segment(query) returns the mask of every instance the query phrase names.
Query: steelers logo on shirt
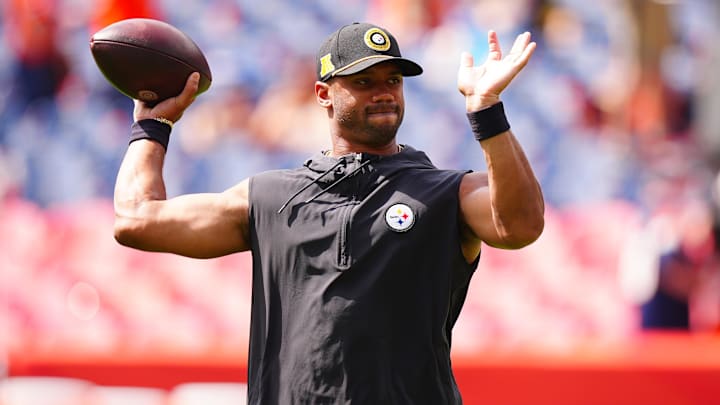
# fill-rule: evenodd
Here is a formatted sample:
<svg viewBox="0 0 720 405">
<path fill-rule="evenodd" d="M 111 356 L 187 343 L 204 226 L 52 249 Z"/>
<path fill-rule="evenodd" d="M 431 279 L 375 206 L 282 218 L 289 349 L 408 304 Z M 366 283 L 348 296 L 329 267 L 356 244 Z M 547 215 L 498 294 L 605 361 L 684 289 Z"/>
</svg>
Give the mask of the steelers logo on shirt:
<svg viewBox="0 0 720 405">
<path fill-rule="evenodd" d="M 400 232 L 407 232 L 413 225 L 415 220 L 415 216 L 411 208 L 407 204 L 398 203 L 389 207 L 385 214 L 385 219 L 387 224 L 393 231 Z"/>
</svg>

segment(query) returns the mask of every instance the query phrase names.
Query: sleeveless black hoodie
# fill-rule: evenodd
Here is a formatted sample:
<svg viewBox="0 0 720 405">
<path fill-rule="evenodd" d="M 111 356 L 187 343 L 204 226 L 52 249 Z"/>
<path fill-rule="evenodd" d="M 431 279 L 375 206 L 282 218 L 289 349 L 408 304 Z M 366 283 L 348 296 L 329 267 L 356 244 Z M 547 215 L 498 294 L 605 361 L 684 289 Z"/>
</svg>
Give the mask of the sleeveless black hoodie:
<svg viewBox="0 0 720 405">
<path fill-rule="evenodd" d="M 336 158 L 318 154 L 298 169 L 263 172 L 250 179 L 250 230 L 253 261 L 253 286 L 248 381 L 249 405 L 324 404 L 461 404 L 461 400 L 450 366 L 451 332 L 465 299 L 468 284 L 479 259 L 468 265 L 461 252 L 458 192 L 461 179 L 468 172 L 437 169 L 424 153 L 407 146 L 399 153 L 389 156 L 354 154 Z"/>
</svg>

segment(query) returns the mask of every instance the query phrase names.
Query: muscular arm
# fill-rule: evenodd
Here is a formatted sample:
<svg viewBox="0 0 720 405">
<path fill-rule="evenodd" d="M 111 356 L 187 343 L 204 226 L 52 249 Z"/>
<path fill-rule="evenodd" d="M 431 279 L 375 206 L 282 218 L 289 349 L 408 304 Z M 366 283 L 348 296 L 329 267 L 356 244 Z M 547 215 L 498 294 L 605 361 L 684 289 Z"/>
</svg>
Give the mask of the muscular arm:
<svg viewBox="0 0 720 405">
<path fill-rule="evenodd" d="M 528 245 L 538 238 L 544 227 L 544 205 L 542 192 L 524 152 L 511 130 L 480 142 L 488 168 L 488 173 L 472 173 L 465 176 L 460 187 L 460 207 L 463 224 L 463 252 L 468 260 L 474 259 L 480 251 L 481 242 L 500 248 L 515 249 Z M 508 56 L 503 59 L 496 33 L 489 31 L 488 38 L 490 52 L 486 63 L 476 67 L 470 54 L 463 53 L 458 78 L 458 88 L 465 97 L 467 112 L 473 112 L 487 108 L 499 102 L 501 92 L 527 63 L 535 48 L 535 44 L 530 42 L 530 33 L 525 33 L 518 36 Z"/>
<path fill-rule="evenodd" d="M 189 257 L 202 258 L 216 257 L 249 249 L 248 238 L 248 180 L 244 181 L 222 193 L 193 194 L 167 199 L 162 173 L 165 154 L 165 150 L 159 143 L 149 140 L 138 140 L 131 143 L 121 165 L 116 182 L 114 199 L 115 215 L 115 238 L 123 245 L 142 250 L 174 253 Z M 191 103 L 197 82 L 189 79 L 187 87 L 176 100 L 171 99 L 151 108 L 136 102 L 135 120 L 153 117 L 171 117 L 174 122 Z"/>
<path fill-rule="evenodd" d="M 464 236 L 466 256 L 474 258 L 479 251 L 481 241 L 491 246 L 508 249 L 520 248 L 536 240 L 542 232 L 544 225 L 544 203 L 540 187 L 521 147 L 510 130 L 503 134 L 481 142 L 488 169 L 488 173 L 470 173 L 463 178 L 460 189 L 460 201 L 463 218 L 467 228 Z"/>
</svg>

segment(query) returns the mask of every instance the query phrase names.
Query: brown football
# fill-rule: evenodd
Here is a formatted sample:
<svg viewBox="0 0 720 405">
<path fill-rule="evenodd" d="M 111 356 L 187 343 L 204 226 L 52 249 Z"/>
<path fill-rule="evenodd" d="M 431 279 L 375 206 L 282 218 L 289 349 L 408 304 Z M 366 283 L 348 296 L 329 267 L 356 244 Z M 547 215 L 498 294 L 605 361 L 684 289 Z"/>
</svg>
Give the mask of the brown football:
<svg viewBox="0 0 720 405">
<path fill-rule="evenodd" d="M 182 91 L 189 75 L 196 71 L 200 73 L 198 94 L 205 92 L 210 86 L 212 79 L 210 68 L 203 53 L 196 43 L 185 33 L 172 25 L 158 20 L 142 18 L 132 18 L 113 23 L 94 34 L 90 40 L 90 49 L 97 66 L 104 76 L 118 91 L 134 99 L 142 100 L 152 104 L 177 95 Z"/>
</svg>

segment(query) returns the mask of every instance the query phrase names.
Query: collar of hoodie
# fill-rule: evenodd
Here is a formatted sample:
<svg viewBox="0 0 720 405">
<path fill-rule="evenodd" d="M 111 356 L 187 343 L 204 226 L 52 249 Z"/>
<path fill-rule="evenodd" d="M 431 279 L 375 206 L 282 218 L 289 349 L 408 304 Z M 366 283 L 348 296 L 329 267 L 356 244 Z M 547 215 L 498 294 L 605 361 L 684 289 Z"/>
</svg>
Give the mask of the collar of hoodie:
<svg viewBox="0 0 720 405">
<path fill-rule="evenodd" d="M 316 183 L 323 185 L 322 190 L 305 200 L 304 203 L 309 203 L 330 190 L 345 180 L 355 175 L 360 172 L 374 160 L 379 159 L 379 156 L 360 153 L 354 153 L 335 158 L 322 154 L 306 161 L 303 165 L 310 170 L 318 173 L 314 180 L 300 189 L 288 198 L 278 211 L 280 213 L 301 193 Z"/>
<path fill-rule="evenodd" d="M 304 203 L 309 203 L 331 190 L 336 186 L 346 180 L 361 173 L 372 171 L 374 166 L 386 162 L 394 166 L 399 170 L 414 166 L 433 167 L 427 156 L 423 153 L 407 146 L 402 146 L 397 154 L 383 156 L 366 153 L 353 153 L 337 157 L 328 156 L 324 153 L 320 153 L 307 160 L 303 166 L 316 174 L 315 178 L 288 198 L 278 211 L 279 214 L 301 193 L 315 184 L 321 185 L 322 190 L 305 200 Z"/>
</svg>

